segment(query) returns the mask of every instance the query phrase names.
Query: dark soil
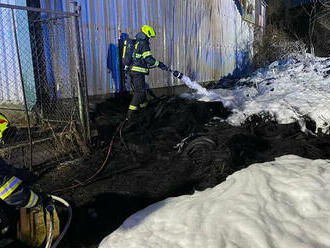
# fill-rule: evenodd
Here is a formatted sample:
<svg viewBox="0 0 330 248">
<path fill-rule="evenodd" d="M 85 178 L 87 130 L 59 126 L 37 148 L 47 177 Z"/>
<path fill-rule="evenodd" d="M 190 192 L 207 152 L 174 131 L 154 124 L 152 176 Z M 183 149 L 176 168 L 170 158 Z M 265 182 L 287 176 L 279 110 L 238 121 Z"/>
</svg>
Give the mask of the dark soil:
<svg viewBox="0 0 330 248">
<path fill-rule="evenodd" d="M 66 238 L 62 243 L 62 247 L 96 247 L 103 238 L 117 228 L 130 215 L 154 202 L 173 196 L 192 193 L 196 190 L 203 190 L 223 182 L 227 176 L 253 163 L 269 161 L 286 154 L 295 154 L 310 159 L 330 158 L 330 136 L 312 137 L 301 132 L 298 123 L 280 125 L 266 115 L 253 116 L 243 125 L 239 127 L 230 126 L 224 121 L 230 113 L 219 103 L 210 103 L 185 100 L 175 97 L 164 97 L 152 100 L 148 108 L 135 114 L 123 127 L 121 133 L 115 131 L 124 118 L 130 98 L 123 96 L 119 98 L 112 98 L 96 106 L 91 114 L 93 126 L 99 134 L 93 138 L 93 154 L 81 163 L 62 165 L 49 171 L 41 177 L 38 183 L 43 190 L 50 192 L 84 181 L 96 172 L 102 163 L 112 136 L 116 135 L 111 157 L 105 169 L 89 184 L 70 190 L 55 193 L 70 202 L 74 208 L 74 221 Z"/>
</svg>

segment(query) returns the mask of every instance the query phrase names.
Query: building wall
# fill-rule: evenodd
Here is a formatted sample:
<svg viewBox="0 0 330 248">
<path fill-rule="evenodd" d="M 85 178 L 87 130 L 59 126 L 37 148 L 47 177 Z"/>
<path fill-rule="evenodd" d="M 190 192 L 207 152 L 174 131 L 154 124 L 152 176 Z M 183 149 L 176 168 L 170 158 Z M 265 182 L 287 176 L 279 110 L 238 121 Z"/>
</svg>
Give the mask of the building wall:
<svg viewBox="0 0 330 248">
<path fill-rule="evenodd" d="M 244 0 L 244 6 L 251 6 L 248 14 L 240 0 L 211 0 L 205 1 L 193 0 L 79 0 L 82 8 L 82 16 L 88 83 L 88 90 L 90 95 L 101 95 L 120 91 L 118 41 L 121 33 L 127 33 L 133 38 L 143 24 L 153 25 L 158 37 L 151 41 L 152 51 L 155 57 L 171 67 L 180 71 L 198 82 L 215 81 L 230 74 L 239 74 L 247 69 L 252 52 L 252 45 L 254 38 L 254 24 L 259 22 L 255 17 L 255 0 Z M 154 69 L 146 80 L 152 88 L 182 84 L 172 77 L 169 73 Z M 57 9 L 70 10 L 70 0 L 41 0 L 43 7 Z"/>
</svg>

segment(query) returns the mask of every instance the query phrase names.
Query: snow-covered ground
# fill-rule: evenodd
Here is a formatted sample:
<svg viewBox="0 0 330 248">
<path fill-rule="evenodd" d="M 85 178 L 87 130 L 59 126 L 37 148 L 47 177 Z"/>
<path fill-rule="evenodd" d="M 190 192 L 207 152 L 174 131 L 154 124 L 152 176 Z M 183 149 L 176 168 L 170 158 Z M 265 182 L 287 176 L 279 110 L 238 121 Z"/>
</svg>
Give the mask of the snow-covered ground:
<svg viewBox="0 0 330 248">
<path fill-rule="evenodd" d="M 304 116 L 307 116 L 316 122 L 316 130 L 310 130 L 315 133 L 319 130 L 324 133 L 330 133 L 330 58 L 318 58 L 307 54 L 306 57 L 298 57 L 282 61 L 277 61 L 268 66 L 257 71 L 249 77 L 240 80 L 235 88 L 231 89 L 221 89 L 211 90 L 207 92 L 200 91 L 194 94 L 185 94 L 184 97 L 193 97 L 203 101 L 222 101 L 224 105 L 232 109 L 233 113 L 227 120 L 231 125 L 239 125 L 246 120 L 249 115 L 265 112 L 270 113 L 279 123 L 284 124 L 291 123 L 297 121 L 301 124 L 302 131 L 306 131 Z"/>
<path fill-rule="evenodd" d="M 192 195 L 170 198 L 152 205 L 128 218 L 121 227 L 104 239 L 99 248 L 155 248 L 171 248 L 175 247 L 188 248 L 196 247 L 205 248 L 245 248 L 249 247 L 258 248 L 325 248 L 330 246 L 330 160 L 311 160 L 291 155 L 287 155 L 278 158 L 274 161 L 254 165 L 230 175 L 225 182 L 211 189 L 200 192 L 196 192 Z"/>
</svg>

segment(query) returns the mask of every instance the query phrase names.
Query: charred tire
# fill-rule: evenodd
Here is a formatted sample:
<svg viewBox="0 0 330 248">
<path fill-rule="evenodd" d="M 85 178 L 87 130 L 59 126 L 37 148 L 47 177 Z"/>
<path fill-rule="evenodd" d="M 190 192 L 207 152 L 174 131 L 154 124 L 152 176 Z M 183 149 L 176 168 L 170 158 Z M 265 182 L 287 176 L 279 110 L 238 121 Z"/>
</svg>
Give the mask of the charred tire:
<svg viewBox="0 0 330 248">
<path fill-rule="evenodd" d="M 212 152 L 215 150 L 216 146 L 216 142 L 211 139 L 208 137 L 203 136 L 195 139 L 190 142 L 186 147 L 183 152 L 182 156 L 186 159 L 190 160 L 196 165 L 203 167 L 209 165 L 213 160 Z"/>
</svg>

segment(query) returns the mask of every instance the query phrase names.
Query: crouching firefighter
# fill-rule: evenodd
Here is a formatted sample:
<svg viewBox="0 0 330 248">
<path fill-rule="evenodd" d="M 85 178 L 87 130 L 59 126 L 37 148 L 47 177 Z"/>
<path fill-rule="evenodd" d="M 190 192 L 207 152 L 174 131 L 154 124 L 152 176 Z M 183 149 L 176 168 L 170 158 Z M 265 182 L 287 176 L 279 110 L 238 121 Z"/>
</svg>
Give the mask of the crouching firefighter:
<svg viewBox="0 0 330 248">
<path fill-rule="evenodd" d="M 168 67 L 163 63 L 155 59 L 152 55 L 150 48 L 150 44 L 149 40 L 157 35 L 156 34 L 153 28 L 147 25 L 145 25 L 141 28 L 141 32 L 136 34 L 136 40 L 127 39 L 124 41 L 123 54 L 122 58 L 124 66 L 125 66 L 124 70 L 129 73 L 131 80 L 131 86 L 134 93 L 133 97 L 129 106 L 127 118 L 129 118 L 136 111 L 147 106 L 147 91 L 146 87 L 145 76 L 149 74 L 149 69 L 158 67 L 163 70 L 167 71 Z"/>
<path fill-rule="evenodd" d="M 1 242 L 5 242 L 4 236 L 10 228 L 16 226 L 16 220 L 13 220 L 12 216 L 8 216 L 8 211 L 3 211 L 9 207 L 16 208 L 33 208 L 40 205 L 47 206 L 52 202 L 51 198 L 47 194 L 41 193 L 37 194 L 28 187 L 26 183 L 31 181 L 34 176 L 27 171 L 20 169 L 16 169 L 9 165 L 0 157 L 0 222 L 0 248 L 1 246 Z"/>
</svg>

